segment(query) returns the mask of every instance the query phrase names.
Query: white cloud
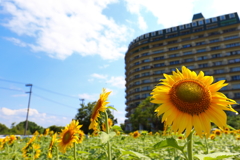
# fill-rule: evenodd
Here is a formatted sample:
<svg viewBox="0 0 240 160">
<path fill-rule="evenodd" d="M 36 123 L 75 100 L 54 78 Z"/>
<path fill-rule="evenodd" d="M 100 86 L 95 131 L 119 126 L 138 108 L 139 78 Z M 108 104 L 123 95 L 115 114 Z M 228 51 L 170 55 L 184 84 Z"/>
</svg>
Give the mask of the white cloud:
<svg viewBox="0 0 240 160">
<path fill-rule="evenodd" d="M 12 95 L 12 97 L 25 97 L 29 95 L 26 94 L 14 94 L 16 95 Z"/>
<path fill-rule="evenodd" d="M 23 47 L 26 47 L 27 45 L 27 44 L 16 38 L 10 37 L 5 37 L 5 39 L 12 42 L 16 45 Z"/>
<path fill-rule="evenodd" d="M 109 77 L 108 75 L 104 75 L 95 73 L 91 75 L 91 77 L 103 80 L 106 80 L 106 83 L 111 85 L 112 86 L 119 88 L 125 88 L 125 78 L 122 76 L 113 76 Z M 93 79 L 92 79 L 87 80 L 90 81 L 90 80 L 93 81 Z"/>
<path fill-rule="evenodd" d="M 9 38 L 7 39 L 18 45 L 23 46 L 29 46 L 34 51 L 42 51 L 47 53 L 51 57 L 60 59 L 64 59 L 73 54 L 73 53 L 77 53 L 83 56 L 94 55 L 99 55 L 104 59 L 109 59 L 113 60 L 124 57 L 123 53 L 127 50 L 127 46 L 123 45 L 129 35 L 130 31 L 126 26 L 117 24 L 113 19 L 102 14 L 102 12 L 109 4 L 119 2 L 116 0 L 91 0 L 87 1 L 71 0 L 64 0 L 60 1 L 56 0 L 51 0 L 47 1 L 41 0 L 33 0 L 29 1 L 21 0 L 14 0 L 10 1 L 6 1 L 2 2 L 2 6 L 5 13 L 10 14 L 11 18 L 3 25 L 20 36 L 27 36 L 34 39 L 36 43 L 31 43 L 23 42 L 15 38 Z"/>
<path fill-rule="evenodd" d="M 143 17 L 142 16 L 138 16 L 138 20 L 139 28 L 142 30 L 146 30 L 147 29 L 147 25 Z"/>
<path fill-rule="evenodd" d="M 95 73 L 91 75 L 91 77 L 101 79 L 105 79 L 109 76 L 106 75 L 103 75 Z"/>
<path fill-rule="evenodd" d="M 30 108 L 29 111 L 29 121 L 32 121 L 39 125 L 44 127 L 48 127 L 51 125 L 55 125 L 64 126 L 70 122 L 71 122 L 72 117 L 68 117 L 68 118 L 54 115 L 50 115 L 46 113 L 41 113 L 36 109 Z M 27 108 L 15 109 L 11 109 L 3 107 L 0 110 L 0 120 L 2 123 L 3 121 L 5 125 L 9 126 L 14 122 L 18 123 L 26 120 Z"/>
<path fill-rule="evenodd" d="M 106 64 L 98 67 L 101 69 L 102 69 L 106 68 L 110 66 L 109 64 Z"/>
</svg>

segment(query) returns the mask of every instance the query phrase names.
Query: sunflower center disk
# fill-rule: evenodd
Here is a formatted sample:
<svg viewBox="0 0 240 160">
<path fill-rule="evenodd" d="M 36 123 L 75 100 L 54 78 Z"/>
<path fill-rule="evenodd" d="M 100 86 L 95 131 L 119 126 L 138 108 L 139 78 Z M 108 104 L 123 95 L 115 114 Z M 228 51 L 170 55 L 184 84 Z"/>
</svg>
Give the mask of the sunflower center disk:
<svg viewBox="0 0 240 160">
<path fill-rule="evenodd" d="M 193 115 L 195 114 L 197 115 L 203 112 L 209 108 L 210 104 L 210 94 L 208 90 L 200 83 L 198 81 L 192 80 L 182 80 L 173 85 L 172 89 L 170 91 L 170 98 L 175 107 L 180 111 Z"/>
<path fill-rule="evenodd" d="M 72 135 L 70 131 L 68 131 L 64 134 L 63 139 L 64 140 L 62 140 L 64 144 L 70 143 L 69 142 L 71 139 L 71 135 Z"/>
</svg>

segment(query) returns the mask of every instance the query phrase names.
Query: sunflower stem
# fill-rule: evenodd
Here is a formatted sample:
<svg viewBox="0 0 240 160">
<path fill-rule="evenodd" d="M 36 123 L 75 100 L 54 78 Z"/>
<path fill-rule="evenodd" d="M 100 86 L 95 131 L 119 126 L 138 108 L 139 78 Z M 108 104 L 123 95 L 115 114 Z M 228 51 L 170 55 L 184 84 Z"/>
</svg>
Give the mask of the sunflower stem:
<svg viewBox="0 0 240 160">
<path fill-rule="evenodd" d="M 193 160 L 193 134 L 194 130 L 193 129 L 187 138 L 188 141 L 187 148 L 188 160 Z"/>
<path fill-rule="evenodd" d="M 207 137 L 205 136 L 204 135 L 205 139 L 206 150 L 206 154 L 208 154 L 209 153 L 208 148 Z"/>
<path fill-rule="evenodd" d="M 74 160 L 76 160 L 77 159 L 76 154 L 76 142 L 74 142 Z"/>
<path fill-rule="evenodd" d="M 108 119 L 108 115 L 106 111 L 104 112 L 105 114 L 105 121 L 106 129 L 106 133 L 109 134 L 109 130 Z M 112 160 L 111 153 L 111 146 L 110 141 L 107 142 L 108 152 L 108 160 Z"/>
<path fill-rule="evenodd" d="M 56 148 L 56 159 L 59 160 L 59 153 L 57 145 Z"/>
</svg>

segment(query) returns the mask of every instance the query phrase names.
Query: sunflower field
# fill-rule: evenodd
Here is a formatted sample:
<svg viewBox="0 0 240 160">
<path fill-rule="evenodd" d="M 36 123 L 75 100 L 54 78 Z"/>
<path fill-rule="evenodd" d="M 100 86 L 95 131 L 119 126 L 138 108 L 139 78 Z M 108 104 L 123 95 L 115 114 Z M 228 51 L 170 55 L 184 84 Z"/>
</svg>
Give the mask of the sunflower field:
<svg viewBox="0 0 240 160">
<path fill-rule="evenodd" d="M 53 133 L 47 129 L 44 135 L 35 132 L 32 137 L 20 139 L 13 135 L 0 139 L 0 160 L 22 160 L 20 159 L 32 160 L 39 159 L 44 160 L 48 159 L 61 160 L 139 160 L 196 160 L 214 160 L 229 159 L 240 160 L 240 131 L 231 127 L 226 124 L 227 116 L 225 111 L 237 112 L 231 106 L 238 103 L 218 91 L 223 87 L 227 85 L 224 80 L 214 83 L 214 78 L 211 76 L 205 76 L 203 72 L 196 73 L 183 66 L 181 72 L 177 69 L 173 71 L 173 75 L 164 74 L 165 79 L 161 79 L 159 84 L 153 90 L 151 94 L 151 102 L 159 105 L 155 111 L 157 116 L 162 115 L 162 122 L 165 124 L 163 132 L 150 132 L 136 131 L 129 134 L 125 134 L 113 129 L 113 122 L 108 117 L 106 109 L 116 109 L 108 105 L 107 99 L 110 93 L 103 89 L 97 102 L 92 111 L 89 128 L 94 132 L 90 135 L 85 135 L 81 128 L 79 122 L 74 120 L 69 124 L 59 133 Z M 212 128 L 210 123 L 214 123 L 218 128 Z"/>
</svg>

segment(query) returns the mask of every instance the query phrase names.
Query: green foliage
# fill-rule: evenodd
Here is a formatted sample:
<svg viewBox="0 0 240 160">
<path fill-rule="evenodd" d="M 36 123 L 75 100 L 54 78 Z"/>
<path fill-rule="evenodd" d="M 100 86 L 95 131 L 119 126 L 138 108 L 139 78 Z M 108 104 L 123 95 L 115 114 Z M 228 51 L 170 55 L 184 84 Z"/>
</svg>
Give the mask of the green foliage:
<svg viewBox="0 0 240 160">
<path fill-rule="evenodd" d="M 148 97 L 140 103 L 135 110 L 133 114 L 131 114 L 131 116 L 130 121 L 133 127 L 133 130 L 138 130 L 139 128 L 139 124 L 141 124 L 142 125 L 144 130 L 153 131 L 163 130 L 163 125 L 161 122 L 160 118 L 156 116 L 155 111 L 155 110 L 159 105 L 151 103 L 151 97 Z M 153 129 L 151 125 L 151 123 L 153 125 Z"/>
<path fill-rule="evenodd" d="M 0 134 L 8 134 L 9 130 L 9 128 L 5 125 L 0 123 Z"/>
<path fill-rule="evenodd" d="M 29 131 L 28 135 L 29 133 L 32 134 L 36 131 L 40 132 L 38 133 L 43 133 L 44 129 L 43 127 L 39 126 L 34 122 L 28 121 L 28 128 L 27 130 Z M 24 132 L 26 121 L 24 121 L 19 123 L 14 127 L 12 128 L 13 130 L 17 132 L 17 131 L 21 131 L 21 133 L 14 133 L 17 134 L 23 134 Z"/>
<path fill-rule="evenodd" d="M 83 130 L 85 134 L 89 134 L 87 133 L 91 132 L 88 128 L 90 124 L 90 119 L 92 112 L 93 109 L 96 104 L 96 102 L 90 102 L 86 105 L 82 104 L 80 104 L 81 108 L 78 109 L 78 113 L 75 115 L 75 119 L 79 121 L 79 124 L 84 125 L 81 128 L 81 130 Z M 108 118 L 112 119 L 114 124 L 117 123 L 117 119 L 114 119 L 114 117 L 109 109 L 107 109 Z M 102 113 L 101 116 L 104 116 Z M 101 122 L 100 123 L 101 125 Z"/>
<path fill-rule="evenodd" d="M 63 126 L 59 126 L 54 125 L 47 127 L 51 130 L 49 131 L 54 131 L 52 132 L 57 133 L 61 132 L 62 128 L 63 129 L 65 128 Z"/>
<path fill-rule="evenodd" d="M 236 115 L 238 116 L 228 116 L 227 119 L 227 124 L 232 127 L 235 128 L 240 128 L 240 115 Z"/>
</svg>

